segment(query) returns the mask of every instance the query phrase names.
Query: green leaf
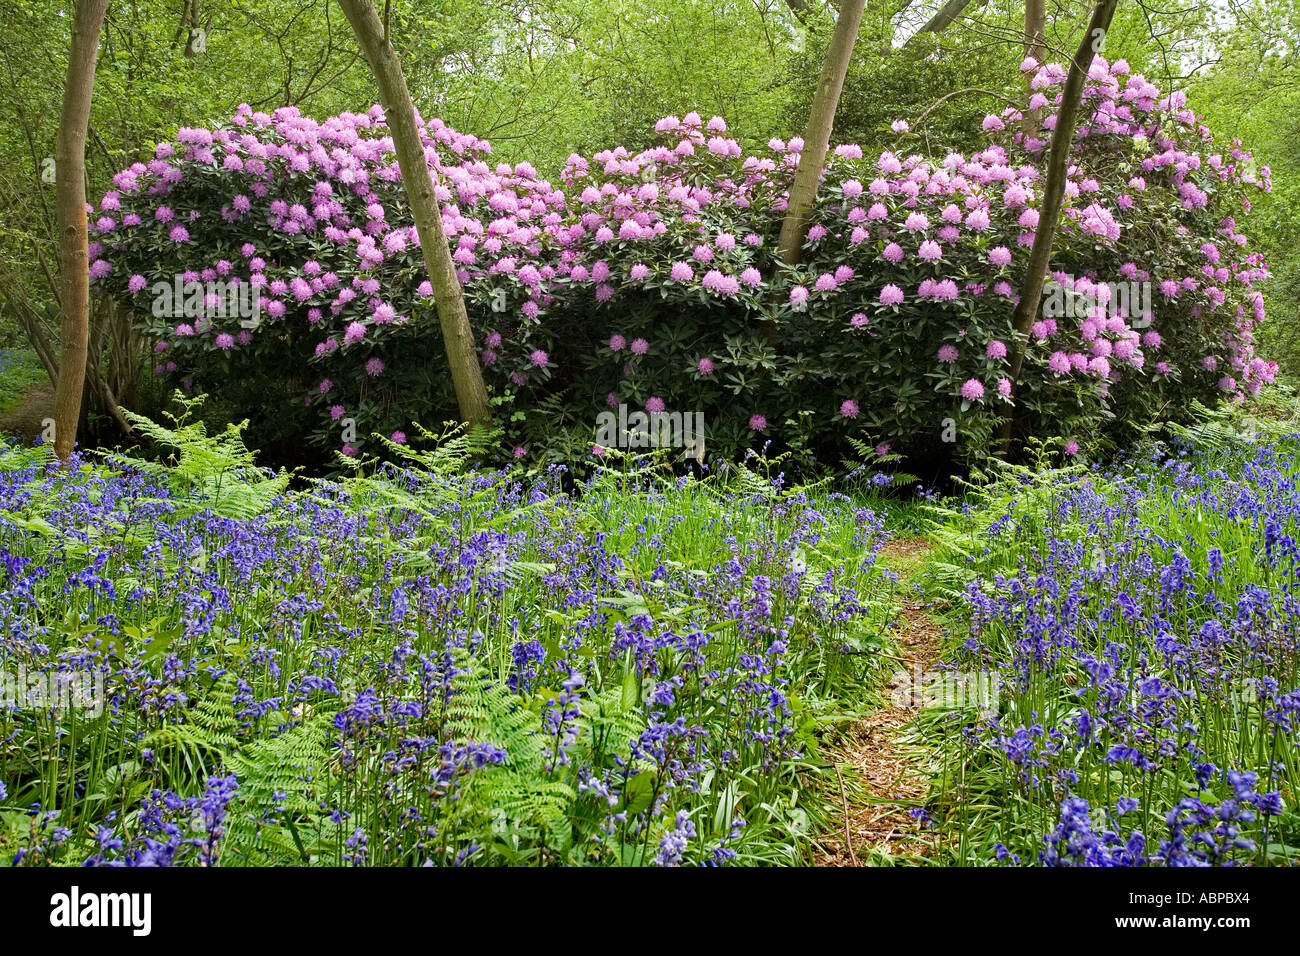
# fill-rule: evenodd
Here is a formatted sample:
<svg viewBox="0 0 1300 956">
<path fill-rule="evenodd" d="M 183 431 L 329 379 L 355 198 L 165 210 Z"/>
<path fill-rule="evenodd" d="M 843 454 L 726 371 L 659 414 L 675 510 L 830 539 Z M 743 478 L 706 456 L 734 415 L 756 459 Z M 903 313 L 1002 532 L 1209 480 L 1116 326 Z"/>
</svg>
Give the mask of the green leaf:
<svg viewBox="0 0 1300 956">
<path fill-rule="evenodd" d="M 620 706 L 619 713 L 627 713 L 639 706 L 641 702 L 641 681 L 635 668 L 631 668 L 625 675 L 622 684 Z"/>
<path fill-rule="evenodd" d="M 643 771 L 630 779 L 624 790 L 624 803 L 623 810 L 630 816 L 642 813 L 648 809 L 654 797 L 657 787 L 657 774 L 652 771 Z"/>
</svg>

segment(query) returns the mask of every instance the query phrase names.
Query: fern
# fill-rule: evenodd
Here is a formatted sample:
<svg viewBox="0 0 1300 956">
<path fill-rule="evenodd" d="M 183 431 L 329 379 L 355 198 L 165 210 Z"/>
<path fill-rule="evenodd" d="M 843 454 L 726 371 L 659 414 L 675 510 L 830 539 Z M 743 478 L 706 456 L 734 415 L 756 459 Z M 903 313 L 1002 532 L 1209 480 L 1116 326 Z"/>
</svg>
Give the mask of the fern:
<svg viewBox="0 0 1300 956">
<path fill-rule="evenodd" d="M 1225 405 L 1212 409 L 1194 400 L 1191 409 L 1194 420 L 1189 426 L 1174 422 L 1163 423 L 1165 430 L 1180 443 L 1199 450 L 1218 453 L 1233 453 L 1253 450 L 1262 440 L 1279 437 L 1292 429 L 1293 423 L 1280 423 L 1273 419 L 1257 417 L 1235 406 Z"/>
<path fill-rule="evenodd" d="M 390 451 L 403 460 L 418 466 L 434 477 L 447 477 L 462 473 L 489 453 L 502 435 L 500 428 L 470 427 L 455 423 L 447 423 L 442 434 L 437 435 L 415 422 L 414 427 L 422 440 L 434 443 L 429 450 L 418 450 L 404 444 L 400 446 L 381 434 L 375 434 Z"/>
<path fill-rule="evenodd" d="M 231 754 L 226 765 L 239 778 L 240 788 L 232 805 L 223 842 L 223 860 L 226 865 L 301 865 L 332 852 L 337 846 L 339 827 L 319 810 L 320 778 L 327 774 L 332 757 L 327 745 L 328 721 L 324 715 L 316 715 L 276 737 L 259 739 L 242 752 Z M 268 808 L 275 808 L 268 818 L 262 816 Z"/>
<path fill-rule="evenodd" d="M 216 772 L 222 764 L 227 753 L 235 747 L 237 743 L 234 738 L 209 731 L 195 724 L 187 723 L 171 723 L 145 734 L 141 741 L 142 748 L 153 751 L 156 758 L 169 767 L 184 766 L 186 772 L 183 778 L 202 780 Z"/>
<path fill-rule="evenodd" d="M 212 740 L 227 746 L 232 746 L 240 730 L 240 725 L 234 711 L 233 682 L 228 675 L 216 682 L 212 687 L 189 712 L 189 720 Z"/>
<path fill-rule="evenodd" d="M 901 460 L 901 456 L 897 454 L 878 455 L 876 448 L 857 438 L 848 435 L 847 440 L 856 455 L 856 459 L 845 459 L 841 462 L 851 476 L 859 475 L 869 469 Z M 890 486 L 897 487 L 919 483 L 919 477 L 905 472 L 896 471 L 887 473 Z"/>
<path fill-rule="evenodd" d="M 171 463 L 167 464 L 113 452 L 106 453 L 104 458 L 119 467 L 139 471 L 155 477 L 178 496 L 179 509 L 183 514 L 209 510 L 224 517 L 249 518 L 265 513 L 273 501 L 287 490 L 291 476 L 285 471 L 275 474 L 256 466 L 254 453 L 244 444 L 242 433 L 249 423 L 229 424 L 216 436 L 208 436 L 206 424 L 195 416 L 206 396 L 188 399 L 178 390 L 173 399 L 180 407 L 180 414 L 164 413 L 173 427 L 161 425 L 142 415 L 123 409 L 123 414 L 138 431 L 157 445 L 170 450 Z"/>
<path fill-rule="evenodd" d="M 761 501 L 774 501 L 778 496 L 777 490 L 770 481 L 751 469 L 743 461 L 728 463 L 726 473 L 728 490 L 744 498 L 749 498 Z"/>
<path fill-rule="evenodd" d="M 28 445 L 17 442 L 10 442 L 4 435 L 0 433 L 0 471 L 20 471 L 35 467 L 39 473 L 58 461 L 52 442 L 35 445 Z"/>
<path fill-rule="evenodd" d="M 614 686 L 582 698 L 576 738 L 569 744 L 570 765 L 556 766 L 555 740 L 546 733 L 542 714 L 552 694 L 540 691 L 528 704 L 488 677 L 482 666 L 467 657 L 457 664 L 464 671 L 453 680 L 453 693 L 449 703 L 447 731 L 457 740 L 493 743 L 507 752 L 502 766 L 482 769 L 470 776 L 459 799 L 462 818 L 472 807 L 491 819 L 496 830 L 531 831 L 549 856 L 569 862 L 579 862 L 572 855 L 586 853 L 610 810 L 601 800 L 579 798 L 574 780 L 569 779 L 569 766 L 614 767 L 616 758 L 627 759 L 630 745 L 645 730 L 645 719 L 637 703 L 635 674 L 622 687 Z"/>
</svg>

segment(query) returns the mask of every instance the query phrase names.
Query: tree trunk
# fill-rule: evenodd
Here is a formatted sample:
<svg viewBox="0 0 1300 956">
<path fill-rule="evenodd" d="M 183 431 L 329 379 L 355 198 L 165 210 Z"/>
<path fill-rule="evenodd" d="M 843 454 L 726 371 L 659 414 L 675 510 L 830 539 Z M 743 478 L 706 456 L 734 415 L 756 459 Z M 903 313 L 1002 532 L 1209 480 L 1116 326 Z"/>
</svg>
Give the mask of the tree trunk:
<svg viewBox="0 0 1300 956">
<path fill-rule="evenodd" d="M 62 340 L 58 379 L 54 398 L 55 452 L 66 461 L 74 448 L 85 380 L 89 330 L 88 235 L 85 182 L 85 146 L 94 84 L 99 36 L 109 0 L 78 0 L 74 17 L 60 122 L 55 150 L 56 174 L 56 213 L 59 236 L 61 302 L 63 313 Z"/>
<path fill-rule="evenodd" d="M 800 261 L 816 193 L 820 182 L 834 118 L 848 69 L 863 13 L 866 0 L 843 0 L 830 44 L 827 50 L 812 104 L 804 144 L 779 239 L 778 254 L 783 262 L 793 265 Z"/>
<path fill-rule="evenodd" d="M 1041 66 L 1046 56 L 1046 0 L 1025 0 L 1025 19 L 1024 40 L 1025 56 L 1034 58 Z M 1025 109 L 1022 125 L 1026 137 L 1035 135 L 1041 131 L 1042 111 Z M 1029 73 L 1026 78 L 1026 97 L 1032 97 L 1034 91 L 1029 87 L 1033 74 Z"/>
<path fill-rule="evenodd" d="M 398 57 L 372 0 L 338 0 L 341 7 L 375 76 L 401 171 L 405 192 L 410 203 L 428 275 L 433 288 L 436 308 L 461 419 L 468 424 L 486 423 L 490 410 L 461 286 L 449 250 L 430 171 L 415 118 L 415 110 Z"/>
<path fill-rule="evenodd" d="M 971 0 L 947 0 L 927 23 L 918 30 L 916 35 L 929 32 L 940 32 L 944 30 L 960 16 L 966 7 L 970 4 Z"/>
<path fill-rule="evenodd" d="M 1013 394 L 1023 363 L 1025 342 L 1039 308 L 1054 239 L 1058 226 L 1077 116 L 1087 75 L 1095 54 L 1099 51 L 1112 20 L 1118 0 L 1098 0 L 1087 30 L 1069 69 L 1055 126 L 1052 133 L 1039 221 L 1013 319 L 1014 333 L 1009 360 Z M 1003 423 L 1001 437 L 1004 453 L 1008 451 L 1013 429 L 1013 420 L 1010 406 Z"/>
</svg>

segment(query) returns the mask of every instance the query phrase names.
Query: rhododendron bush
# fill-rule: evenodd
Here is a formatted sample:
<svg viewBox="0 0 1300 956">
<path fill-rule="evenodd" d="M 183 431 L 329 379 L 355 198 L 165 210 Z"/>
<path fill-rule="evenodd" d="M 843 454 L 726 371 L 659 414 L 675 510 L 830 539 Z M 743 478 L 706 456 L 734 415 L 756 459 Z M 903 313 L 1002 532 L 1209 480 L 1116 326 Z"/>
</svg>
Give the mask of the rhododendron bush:
<svg viewBox="0 0 1300 956">
<path fill-rule="evenodd" d="M 746 155 L 720 118 L 669 117 L 657 123 L 653 147 L 573 157 L 553 184 L 526 163 L 491 165 L 489 144 L 432 120 L 422 128 L 447 231 L 480 345 L 485 380 L 507 412 L 497 416 L 516 455 L 574 456 L 591 453 L 599 413 L 611 407 L 705 413 L 710 450 L 729 454 L 768 442 L 835 461 L 852 437 L 919 457 L 987 451 L 1002 415 L 1012 414 L 1018 434 L 1064 438 L 1067 450 L 1097 451 L 1130 428 L 1184 413 L 1194 400 L 1236 399 L 1270 381 L 1277 368 L 1253 354 L 1252 331 L 1265 314 L 1256 284 L 1267 268 L 1241 233 L 1251 191 L 1272 186 L 1237 143 L 1220 149 L 1178 92 L 1164 96 L 1149 80 L 1098 58 L 1090 72 L 1051 267 L 1067 310 L 1046 308 L 1030 332 L 1019 382 L 1009 379 L 1016 339 L 1010 320 L 1038 221 L 1046 154 L 1065 69 L 1026 61 L 1042 134 L 1026 137 L 1016 110 L 986 118 L 987 147 L 974 155 L 917 153 L 922 141 L 900 120 L 896 148 L 877 156 L 840 144 L 829 158 L 800 266 L 786 267 L 774 255 L 786 196 L 803 144 L 797 137 Z M 182 130 L 151 159 L 119 173 L 96 214 L 92 275 L 101 286 L 130 301 L 157 347 L 157 373 L 206 392 L 243 386 L 326 449 L 379 451 L 374 433 L 403 442 L 412 421 L 433 424 L 456 415 L 432 298 L 381 108 L 317 122 L 288 107 L 269 115 L 242 106 L 228 126 Z M 171 283 L 248 283 L 262 298 L 257 320 L 156 308 L 155 282 Z M 1118 283 L 1150 283 L 1150 315 L 1109 299 Z"/>
</svg>

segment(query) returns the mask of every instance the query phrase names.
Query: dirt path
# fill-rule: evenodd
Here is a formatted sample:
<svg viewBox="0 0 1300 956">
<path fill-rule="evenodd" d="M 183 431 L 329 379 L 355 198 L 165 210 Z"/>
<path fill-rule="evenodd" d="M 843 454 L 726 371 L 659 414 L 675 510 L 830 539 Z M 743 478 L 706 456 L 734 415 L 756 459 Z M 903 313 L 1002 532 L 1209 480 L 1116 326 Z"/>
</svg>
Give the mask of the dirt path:
<svg viewBox="0 0 1300 956">
<path fill-rule="evenodd" d="M 15 435 L 26 441 L 31 442 L 41 433 L 43 420 L 53 415 L 53 390 L 48 386 L 36 386 L 28 390 L 22 401 L 12 410 L 0 417 L 0 433 Z"/>
<path fill-rule="evenodd" d="M 924 610 L 924 601 L 912 591 L 915 576 L 930 549 L 924 538 L 904 538 L 887 541 L 881 552 L 882 563 L 899 573 L 902 607 L 895 634 L 898 656 L 897 671 L 886 690 L 889 699 L 883 708 L 872 713 L 848 731 L 830 758 L 853 768 L 864 792 L 855 798 L 841 785 L 842 799 L 847 805 L 837 817 L 841 824 L 837 834 L 828 834 L 821 842 L 820 865 L 835 866 L 865 865 L 873 855 L 925 854 L 930 845 L 922 826 L 907 810 L 920 805 L 926 794 L 927 784 L 898 740 L 903 730 L 916 715 L 915 694 L 908 693 L 908 683 L 939 664 L 941 631 Z M 844 830 L 851 834 L 851 851 Z"/>
</svg>

